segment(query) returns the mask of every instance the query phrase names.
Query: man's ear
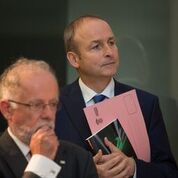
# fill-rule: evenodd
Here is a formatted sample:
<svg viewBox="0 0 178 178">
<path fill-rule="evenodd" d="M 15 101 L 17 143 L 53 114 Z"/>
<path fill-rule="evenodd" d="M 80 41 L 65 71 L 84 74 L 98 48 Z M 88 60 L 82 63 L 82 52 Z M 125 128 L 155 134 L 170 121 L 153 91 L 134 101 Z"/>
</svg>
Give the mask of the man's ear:
<svg viewBox="0 0 178 178">
<path fill-rule="evenodd" d="M 79 68 L 79 62 L 78 64 L 79 58 L 79 56 L 74 52 L 71 51 L 67 52 L 67 58 L 71 66 L 72 66 L 77 69 Z"/>
<path fill-rule="evenodd" d="M 8 120 L 11 118 L 13 111 L 13 109 L 9 103 L 10 102 L 4 101 L 0 101 L 0 110 L 3 115 L 7 121 Z"/>
</svg>

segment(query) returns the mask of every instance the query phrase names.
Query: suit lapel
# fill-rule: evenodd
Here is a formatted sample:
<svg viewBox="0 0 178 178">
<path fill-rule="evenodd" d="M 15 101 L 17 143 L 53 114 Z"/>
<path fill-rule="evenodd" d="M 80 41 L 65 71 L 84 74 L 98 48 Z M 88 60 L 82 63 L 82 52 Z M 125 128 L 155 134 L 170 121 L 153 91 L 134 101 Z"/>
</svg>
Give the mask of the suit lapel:
<svg viewBox="0 0 178 178">
<path fill-rule="evenodd" d="M 124 84 L 120 83 L 115 80 L 114 79 L 115 84 L 115 88 L 114 95 L 116 96 L 126 92 L 132 89 L 132 88 Z"/>
<path fill-rule="evenodd" d="M 17 177 L 22 177 L 24 171 L 28 163 L 26 159 L 20 150 L 12 139 L 9 135 L 7 131 L 7 129 L 2 136 L 0 142 L 0 148 L 1 146 L 2 150 L 4 153 L 3 155 L 5 159 L 6 160 L 8 165 L 12 171 L 16 178 Z"/>
<path fill-rule="evenodd" d="M 65 108 L 69 115 L 69 117 L 74 127 L 75 127 L 79 134 L 82 139 L 83 140 L 84 140 L 91 135 L 91 132 L 88 125 L 85 115 L 83 111 L 84 106 L 85 108 L 85 104 L 79 85 L 77 80 L 76 82 L 74 82 L 70 88 L 71 89 L 69 92 L 64 95 L 63 94 L 62 102 Z"/>
</svg>

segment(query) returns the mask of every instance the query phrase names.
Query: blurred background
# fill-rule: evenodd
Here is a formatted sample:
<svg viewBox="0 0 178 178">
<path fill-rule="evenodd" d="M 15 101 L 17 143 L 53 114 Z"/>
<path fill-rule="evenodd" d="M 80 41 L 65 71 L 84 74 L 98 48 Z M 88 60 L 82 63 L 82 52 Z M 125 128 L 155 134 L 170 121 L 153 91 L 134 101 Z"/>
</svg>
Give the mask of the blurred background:
<svg viewBox="0 0 178 178">
<path fill-rule="evenodd" d="M 160 100 L 161 107 L 163 112 L 164 118 L 173 153 L 178 163 L 178 143 L 176 137 L 178 134 L 178 85 L 178 69 L 177 71 L 178 63 L 178 0 L 137 0 L 133 1 L 127 0 L 99 0 L 95 1 L 87 0 L 84 1 L 80 0 L 71 1 L 73 0 L 36 0 L 25 1 L 19 0 L 0 0 L 0 74 L 16 58 L 21 56 L 44 60 L 50 63 L 56 70 L 60 85 L 62 86 L 71 82 L 78 77 L 76 73 L 68 64 L 66 60 L 63 43 L 63 31 L 65 26 L 72 20 L 81 15 L 88 14 L 98 15 L 107 20 L 110 24 L 117 38 L 120 55 L 120 65 L 116 77 L 120 81 L 148 91 L 158 96 Z M 0 120 L 0 132 L 6 128 L 6 124 L 1 115 Z"/>
</svg>

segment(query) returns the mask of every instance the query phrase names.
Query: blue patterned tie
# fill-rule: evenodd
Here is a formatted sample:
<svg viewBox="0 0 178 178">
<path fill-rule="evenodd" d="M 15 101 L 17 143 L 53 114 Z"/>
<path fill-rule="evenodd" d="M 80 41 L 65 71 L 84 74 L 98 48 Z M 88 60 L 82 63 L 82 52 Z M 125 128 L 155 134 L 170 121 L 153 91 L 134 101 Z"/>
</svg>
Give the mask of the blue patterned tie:
<svg viewBox="0 0 178 178">
<path fill-rule="evenodd" d="M 93 97 L 93 101 L 96 103 L 103 101 L 106 97 L 105 95 L 99 94 L 100 95 L 96 95 Z"/>
</svg>

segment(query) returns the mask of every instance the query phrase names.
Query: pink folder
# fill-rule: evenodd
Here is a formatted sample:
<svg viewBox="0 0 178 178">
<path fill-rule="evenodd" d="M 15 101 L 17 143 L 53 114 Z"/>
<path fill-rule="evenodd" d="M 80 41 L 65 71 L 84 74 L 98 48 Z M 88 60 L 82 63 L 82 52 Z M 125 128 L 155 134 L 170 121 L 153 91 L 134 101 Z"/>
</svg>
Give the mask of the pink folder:
<svg viewBox="0 0 178 178">
<path fill-rule="evenodd" d="M 132 90 L 127 92 L 109 99 L 104 100 L 104 101 L 85 108 L 84 107 L 84 112 L 86 116 L 89 125 L 92 133 L 93 134 L 97 132 L 103 128 L 117 118 L 118 119 L 133 147 L 137 156 L 137 158 L 143 160 L 147 162 L 150 162 L 150 145 L 148 136 L 144 120 L 135 90 Z"/>
</svg>

